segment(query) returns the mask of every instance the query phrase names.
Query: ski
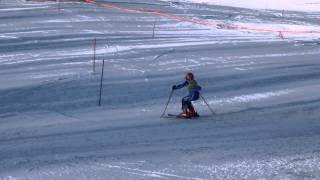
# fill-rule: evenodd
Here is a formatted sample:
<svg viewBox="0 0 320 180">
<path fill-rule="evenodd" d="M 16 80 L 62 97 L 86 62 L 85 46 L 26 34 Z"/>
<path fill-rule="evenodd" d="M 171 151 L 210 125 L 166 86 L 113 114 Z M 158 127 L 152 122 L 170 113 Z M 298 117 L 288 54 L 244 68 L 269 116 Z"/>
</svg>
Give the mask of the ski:
<svg viewBox="0 0 320 180">
<path fill-rule="evenodd" d="M 198 117 L 182 117 L 177 114 L 168 114 L 164 116 L 161 117 L 164 118 L 168 118 L 183 119 L 200 119 L 213 117 L 213 115 L 202 115 Z"/>
<path fill-rule="evenodd" d="M 186 117 L 174 114 L 167 114 L 167 117 L 170 118 L 170 117 L 173 118 L 186 119 L 196 119 L 200 117 Z"/>
</svg>

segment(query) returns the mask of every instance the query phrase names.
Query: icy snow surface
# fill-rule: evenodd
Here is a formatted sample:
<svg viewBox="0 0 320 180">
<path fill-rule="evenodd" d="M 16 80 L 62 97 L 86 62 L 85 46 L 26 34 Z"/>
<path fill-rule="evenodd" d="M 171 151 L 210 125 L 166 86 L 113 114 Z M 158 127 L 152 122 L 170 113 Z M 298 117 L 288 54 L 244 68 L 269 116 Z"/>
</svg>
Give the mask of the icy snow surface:
<svg viewBox="0 0 320 180">
<path fill-rule="evenodd" d="M 284 34 L 285 39 L 279 38 L 277 33 L 263 33 L 211 28 L 186 22 L 180 22 L 157 16 L 105 8 L 96 4 L 76 3 L 62 3 L 60 7 L 55 3 L 4 3 L 0 0 L 0 179 L 189 179 L 320 179 L 320 66 L 319 59 L 320 51 L 319 34 Z M 111 4 L 130 8 L 164 12 L 169 14 L 216 23 L 235 24 L 252 27 L 281 28 L 298 28 L 319 31 L 320 14 L 308 12 L 286 12 L 285 17 L 278 11 L 261 11 L 202 4 L 174 3 L 152 0 L 132 1 L 115 1 Z M 196 120 L 184 120 L 160 118 L 172 85 L 183 81 L 184 72 L 192 70 L 203 89 L 203 95 L 217 113 L 214 117 L 202 101 L 195 102 L 195 107 L 203 117 Z M 178 113 L 180 109 L 180 98 L 187 93 L 182 90 L 174 93 L 167 113 Z M 97 108 L 101 67 L 103 58 L 105 62 L 102 106 Z M 92 72 L 92 42 L 97 38 L 97 62 L 96 72 Z M 151 34 L 156 23 L 154 39 Z"/>
</svg>

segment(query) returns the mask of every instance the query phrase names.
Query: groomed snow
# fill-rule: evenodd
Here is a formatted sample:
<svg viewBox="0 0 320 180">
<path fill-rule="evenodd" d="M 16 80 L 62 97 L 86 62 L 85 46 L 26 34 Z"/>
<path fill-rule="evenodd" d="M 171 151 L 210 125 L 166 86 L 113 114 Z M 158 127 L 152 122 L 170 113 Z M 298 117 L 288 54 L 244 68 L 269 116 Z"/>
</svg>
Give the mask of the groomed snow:
<svg viewBox="0 0 320 180">
<path fill-rule="evenodd" d="M 320 1 L 318 0 L 176 0 L 174 1 L 170 0 L 166 0 L 164 1 L 181 2 L 185 2 L 204 3 L 216 5 L 228 6 L 245 8 L 258 9 L 266 9 L 283 10 L 300 11 L 304 11 L 319 12 L 320 10 Z"/>
<path fill-rule="evenodd" d="M 180 22 L 161 16 L 127 12 L 86 3 L 62 3 L 59 10 L 57 3 L 42 4 L 29 2 L 16 4 L 0 1 L 0 179 L 144 179 L 315 179 L 320 179 L 320 92 L 319 36 L 315 34 L 284 34 L 285 39 L 281 39 L 277 33 L 240 31 L 214 28 L 189 22 Z M 307 12 L 286 12 L 285 19 L 279 11 L 265 11 L 198 4 L 183 3 L 176 5 L 154 0 L 138 1 L 118 1 L 111 4 L 130 8 L 156 11 L 208 22 L 268 28 L 300 28 L 315 31 L 319 26 L 320 14 Z M 160 118 L 172 86 L 183 81 L 185 72 L 193 70 L 199 83 L 203 88 L 202 94 L 217 114 L 213 117 L 203 100 L 195 102 L 195 106 L 202 118 L 195 120 L 182 120 L 171 118 Z M 182 90 L 174 92 L 167 113 L 180 113 L 180 99 L 188 92 Z M 102 107 L 97 106 L 99 93 L 102 59 L 106 60 L 102 94 Z M 92 68 L 92 42 L 97 39 L 97 53 L 96 72 Z M 156 20 L 155 38 L 152 38 L 152 30 Z M 109 3 L 101 0 L 97 3 Z"/>
</svg>

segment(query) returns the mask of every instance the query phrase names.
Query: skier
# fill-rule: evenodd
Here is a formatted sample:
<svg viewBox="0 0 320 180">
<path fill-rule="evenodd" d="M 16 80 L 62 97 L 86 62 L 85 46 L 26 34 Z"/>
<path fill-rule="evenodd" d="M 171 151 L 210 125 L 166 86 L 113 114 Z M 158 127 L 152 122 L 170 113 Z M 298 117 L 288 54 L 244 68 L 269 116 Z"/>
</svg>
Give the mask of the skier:
<svg viewBox="0 0 320 180">
<path fill-rule="evenodd" d="M 196 80 L 194 80 L 194 76 L 193 73 L 189 72 L 188 72 L 185 77 L 186 81 L 181 84 L 177 85 L 173 85 L 172 88 L 173 91 L 179 89 L 184 88 L 182 87 L 187 87 L 189 92 L 189 95 L 182 98 L 182 113 L 180 113 L 179 117 L 187 118 L 198 117 L 199 117 L 198 113 L 195 110 L 192 104 L 192 101 L 194 101 L 198 100 L 200 96 L 200 92 L 201 88 L 198 84 Z"/>
</svg>

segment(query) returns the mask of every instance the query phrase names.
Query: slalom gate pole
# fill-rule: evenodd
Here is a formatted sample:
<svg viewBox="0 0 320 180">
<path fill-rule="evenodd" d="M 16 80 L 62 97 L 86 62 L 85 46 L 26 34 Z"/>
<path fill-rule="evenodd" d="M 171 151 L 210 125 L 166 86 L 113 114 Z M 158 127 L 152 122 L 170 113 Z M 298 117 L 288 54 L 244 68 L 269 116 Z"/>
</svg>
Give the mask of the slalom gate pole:
<svg viewBox="0 0 320 180">
<path fill-rule="evenodd" d="M 62 0 L 58 0 L 58 9 L 60 12 L 61 8 L 61 2 L 60 1 Z"/>
<path fill-rule="evenodd" d="M 168 106 L 171 100 L 174 90 L 172 90 L 169 97 L 164 110 L 161 116 L 162 117 L 164 117 L 165 114 Z"/>
<path fill-rule="evenodd" d="M 211 111 L 212 115 L 215 115 L 216 113 L 214 111 L 205 99 L 200 93 L 200 96 L 209 109 Z"/>
<path fill-rule="evenodd" d="M 93 72 L 95 72 L 96 60 L 96 44 L 97 42 L 96 37 L 93 41 Z"/>
<path fill-rule="evenodd" d="M 155 31 L 158 19 L 155 19 L 155 21 L 153 25 L 153 30 L 152 39 L 156 38 L 155 37 Z"/>
<path fill-rule="evenodd" d="M 101 75 L 100 88 L 99 101 L 98 105 L 101 106 L 101 102 L 102 92 L 103 82 L 104 72 L 104 68 L 105 60 L 103 60 L 102 71 Z"/>
</svg>

